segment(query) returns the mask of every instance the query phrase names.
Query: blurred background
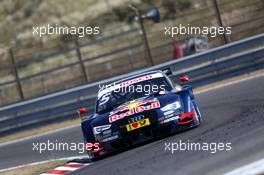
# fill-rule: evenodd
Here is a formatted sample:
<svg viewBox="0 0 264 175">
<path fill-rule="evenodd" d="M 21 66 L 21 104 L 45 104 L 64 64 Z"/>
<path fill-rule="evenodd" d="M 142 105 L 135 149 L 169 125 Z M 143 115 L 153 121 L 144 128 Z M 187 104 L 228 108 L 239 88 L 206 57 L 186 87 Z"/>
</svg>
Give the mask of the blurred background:
<svg viewBox="0 0 264 175">
<path fill-rule="evenodd" d="M 159 23 L 148 21 L 144 23 L 152 57 L 153 64 L 156 65 L 174 59 L 175 40 L 186 50 L 186 44 L 190 39 L 202 37 L 208 49 L 264 32 L 264 0 L 258 0 L 174 0 L 102 0 L 98 1 L 92 0 L 80 0 L 76 1 L 66 0 L 49 1 L 45 0 L 0 0 L 0 106 L 35 97 L 84 84 L 90 83 L 143 68 L 148 66 L 141 31 L 138 23 L 135 19 L 135 12 L 128 7 L 129 4 L 136 5 L 143 14 L 155 6 L 160 12 L 161 19 Z M 164 34 L 164 26 L 176 26 L 180 24 L 194 26 L 231 26 L 232 34 L 226 38 L 220 35 L 214 38 L 202 36 L 191 36 L 183 35 L 172 38 Z M 32 27 L 47 25 L 47 24 L 73 26 L 100 26 L 100 35 L 90 35 L 82 38 L 69 35 L 47 35 L 42 37 L 32 36 Z"/>
</svg>

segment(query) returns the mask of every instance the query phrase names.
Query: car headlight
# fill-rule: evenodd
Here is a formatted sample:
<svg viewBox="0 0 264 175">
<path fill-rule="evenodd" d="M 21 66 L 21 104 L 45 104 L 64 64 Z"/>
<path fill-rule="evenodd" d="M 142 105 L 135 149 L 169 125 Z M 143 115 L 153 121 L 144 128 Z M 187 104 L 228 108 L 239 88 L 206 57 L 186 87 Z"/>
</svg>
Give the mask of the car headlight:
<svg viewBox="0 0 264 175">
<path fill-rule="evenodd" d="M 163 107 L 161 109 L 163 112 L 171 110 L 175 110 L 180 108 L 181 106 L 180 102 L 179 101 L 175 101 L 177 102 L 174 102 Z"/>
<path fill-rule="evenodd" d="M 93 128 L 94 135 L 99 134 L 104 131 L 107 130 L 112 126 L 110 125 L 100 125 L 102 126 L 97 126 Z"/>
</svg>

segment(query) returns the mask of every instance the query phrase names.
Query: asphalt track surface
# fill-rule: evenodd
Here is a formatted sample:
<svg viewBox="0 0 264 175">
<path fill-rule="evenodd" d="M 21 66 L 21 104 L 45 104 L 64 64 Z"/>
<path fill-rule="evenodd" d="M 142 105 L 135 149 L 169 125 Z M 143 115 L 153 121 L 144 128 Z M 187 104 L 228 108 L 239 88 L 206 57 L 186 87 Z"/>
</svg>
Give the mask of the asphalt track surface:
<svg viewBox="0 0 264 175">
<path fill-rule="evenodd" d="M 197 95 L 197 101 L 203 116 L 203 121 L 202 125 L 196 128 L 137 147 L 132 149 L 98 161 L 72 174 L 90 174 L 97 175 L 107 174 L 111 175 L 134 174 L 181 174 L 179 175 L 192 174 L 200 175 L 209 174 L 222 174 L 233 169 L 264 157 L 264 76 L 204 92 Z M 47 151 L 41 154 L 36 151 L 32 151 L 32 142 L 47 142 L 47 140 L 70 142 L 82 142 L 82 137 L 80 128 L 78 127 L 31 139 L 3 146 L 0 147 L 0 169 L 11 167 L 23 164 L 45 160 L 55 158 L 79 155 L 75 152 L 53 151 L 54 152 Z M 228 151 L 219 151 L 213 154 L 208 151 L 175 151 L 173 155 L 169 150 L 165 150 L 165 143 L 180 143 L 180 141 L 185 143 L 189 142 L 194 143 L 224 143 L 231 142 L 232 150 Z"/>
</svg>

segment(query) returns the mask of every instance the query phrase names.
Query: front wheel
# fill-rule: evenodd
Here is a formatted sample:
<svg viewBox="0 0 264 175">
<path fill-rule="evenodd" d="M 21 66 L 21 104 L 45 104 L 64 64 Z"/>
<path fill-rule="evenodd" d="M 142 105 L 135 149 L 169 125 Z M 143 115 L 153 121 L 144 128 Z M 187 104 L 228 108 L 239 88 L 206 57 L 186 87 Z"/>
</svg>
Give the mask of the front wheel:
<svg viewBox="0 0 264 175">
<path fill-rule="evenodd" d="M 87 153 L 91 162 L 95 161 L 99 159 L 99 153 L 92 153 L 88 151 L 87 152 Z"/>
</svg>

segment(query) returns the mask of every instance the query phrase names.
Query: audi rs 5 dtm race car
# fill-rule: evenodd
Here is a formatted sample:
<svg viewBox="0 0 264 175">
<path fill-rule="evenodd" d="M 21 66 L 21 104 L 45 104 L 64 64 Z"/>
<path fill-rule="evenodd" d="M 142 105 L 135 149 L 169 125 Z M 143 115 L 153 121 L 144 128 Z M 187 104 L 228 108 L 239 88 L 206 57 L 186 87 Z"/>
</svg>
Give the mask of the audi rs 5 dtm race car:
<svg viewBox="0 0 264 175">
<path fill-rule="evenodd" d="M 185 84 L 176 88 L 167 76 L 166 74 L 161 71 L 152 71 L 135 76 L 120 80 L 99 90 L 97 99 L 95 112 L 92 116 L 88 116 L 85 108 L 79 109 L 79 114 L 82 120 L 81 126 L 85 142 L 91 146 L 88 153 L 92 160 L 99 157 L 104 154 L 114 152 L 161 136 L 170 134 L 199 125 L 201 120 L 201 115 L 197 105 L 192 91 L 192 87 L 188 84 L 188 77 L 186 76 L 180 77 L 181 82 Z"/>
</svg>

